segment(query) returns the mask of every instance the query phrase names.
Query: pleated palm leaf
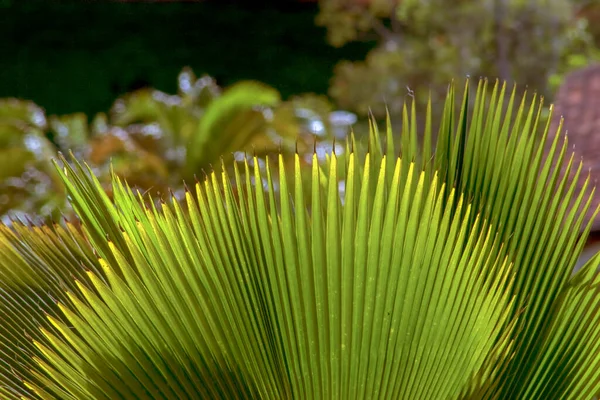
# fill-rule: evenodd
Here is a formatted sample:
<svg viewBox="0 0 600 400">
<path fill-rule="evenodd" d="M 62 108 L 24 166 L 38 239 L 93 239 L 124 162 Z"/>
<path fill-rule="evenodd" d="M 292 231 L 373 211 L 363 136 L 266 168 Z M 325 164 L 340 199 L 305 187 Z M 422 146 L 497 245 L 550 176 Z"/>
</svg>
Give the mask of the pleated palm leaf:
<svg viewBox="0 0 600 400">
<path fill-rule="evenodd" d="M 540 126 L 541 101 L 525 98 L 517 106 L 514 92 L 507 97 L 504 86 L 496 85 L 490 98 L 484 80 L 478 86 L 471 113 L 468 86 L 461 105 L 456 108 L 454 88 L 450 89 L 433 153 L 430 112 L 428 108 L 423 145 L 418 145 L 415 109 L 405 110 L 399 147 L 388 128 L 383 140 L 373 123 L 367 153 L 362 155 L 352 137 L 342 158 L 332 153 L 321 166 L 314 155 L 312 166 L 282 156 L 263 171 L 250 159 L 239 171 L 211 173 L 187 192 L 183 205 L 172 198 L 157 209 L 113 176 L 114 200 L 110 201 L 89 169 L 78 163 L 60 169 L 68 194 L 82 222 L 82 232 L 69 225 L 46 228 L 17 227 L 0 231 L 0 272 L 3 297 L 0 355 L 0 394 L 7 398 L 79 399 L 314 398 L 330 399 L 591 398 L 600 391 L 600 335 L 598 255 L 572 276 L 591 224 L 583 222 L 592 194 L 576 192 L 567 175 L 581 172 L 567 156 L 567 138 L 557 133 L 549 144 L 548 126 Z"/>
</svg>

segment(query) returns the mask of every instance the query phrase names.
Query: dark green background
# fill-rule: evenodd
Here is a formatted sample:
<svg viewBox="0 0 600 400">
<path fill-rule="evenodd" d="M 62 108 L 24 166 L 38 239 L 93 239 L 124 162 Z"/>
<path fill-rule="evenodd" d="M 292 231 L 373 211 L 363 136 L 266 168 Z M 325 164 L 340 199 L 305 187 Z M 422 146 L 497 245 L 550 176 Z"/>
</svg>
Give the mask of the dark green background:
<svg viewBox="0 0 600 400">
<path fill-rule="evenodd" d="M 318 10 L 316 5 L 305 5 L 282 2 L 250 8 L 221 2 L 185 4 L 130 4 L 103 2 L 64 2 L 48 0 L 0 0 L 0 97 L 17 97 L 33 100 L 51 113 L 67 113 L 82 111 L 90 115 L 107 110 L 118 95 L 147 84 L 171 93 L 176 91 L 176 77 L 183 66 L 190 65 L 197 74 L 208 73 L 216 77 L 220 85 L 228 85 L 240 79 L 256 79 L 275 86 L 285 96 L 305 92 L 326 93 L 334 65 L 341 59 L 363 59 L 371 44 L 356 44 L 337 49 L 326 44 L 325 29 L 315 26 L 314 19 Z"/>
</svg>

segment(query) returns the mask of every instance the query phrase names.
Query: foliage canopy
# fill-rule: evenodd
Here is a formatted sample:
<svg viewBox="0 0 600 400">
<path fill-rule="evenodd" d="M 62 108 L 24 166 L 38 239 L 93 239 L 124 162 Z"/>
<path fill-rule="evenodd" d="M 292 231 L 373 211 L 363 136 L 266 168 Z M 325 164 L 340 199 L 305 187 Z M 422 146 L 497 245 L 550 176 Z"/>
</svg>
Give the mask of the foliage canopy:
<svg viewBox="0 0 600 400">
<path fill-rule="evenodd" d="M 316 21 L 327 28 L 329 42 L 336 47 L 357 40 L 375 40 L 378 44 L 367 56 L 365 60 L 356 62 L 342 61 L 336 67 L 329 93 L 342 108 L 364 115 L 372 111 L 376 117 L 384 118 L 387 108 L 394 116 L 401 113 L 403 100 L 408 88 L 418 94 L 417 99 L 427 99 L 427 91 L 432 91 L 434 104 L 443 102 L 446 83 L 456 77 L 497 77 L 502 80 L 511 80 L 522 86 L 534 87 L 548 99 L 554 93 L 566 72 L 600 59 L 599 44 L 592 31 L 597 21 L 588 22 L 594 15 L 588 1 L 570 0 L 505 0 L 459 1 L 435 0 L 426 1 L 404 0 L 320 0 L 320 11 Z"/>
<path fill-rule="evenodd" d="M 317 122 L 321 128 L 319 139 L 325 143 L 333 137 L 329 116 L 331 105 L 325 97 L 308 94 L 296 96 L 284 101 L 276 89 L 257 81 L 241 81 L 229 87 L 220 88 L 211 76 L 197 77 L 191 69 L 185 67 L 178 76 L 178 92 L 173 95 L 150 88 L 144 88 L 123 95 L 116 100 L 108 113 L 98 113 L 89 124 L 84 113 L 47 116 L 42 108 L 31 102 L 14 99 L 0 99 L 0 211 L 0 216 L 6 224 L 11 216 L 34 218 L 51 215 L 56 220 L 65 209 L 65 194 L 57 174 L 49 161 L 57 151 L 72 152 L 79 158 L 85 158 L 109 193 L 111 169 L 135 188 L 151 193 L 156 197 L 172 189 L 178 195 L 183 196 L 182 180 L 192 181 L 194 174 L 218 164 L 223 157 L 228 161 L 234 158 L 234 152 L 252 152 L 260 157 L 281 152 L 293 154 L 295 149 L 305 150 L 315 140 L 309 124 Z M 308 117 L 298 116 L 303 111 Z"/>
</svg>

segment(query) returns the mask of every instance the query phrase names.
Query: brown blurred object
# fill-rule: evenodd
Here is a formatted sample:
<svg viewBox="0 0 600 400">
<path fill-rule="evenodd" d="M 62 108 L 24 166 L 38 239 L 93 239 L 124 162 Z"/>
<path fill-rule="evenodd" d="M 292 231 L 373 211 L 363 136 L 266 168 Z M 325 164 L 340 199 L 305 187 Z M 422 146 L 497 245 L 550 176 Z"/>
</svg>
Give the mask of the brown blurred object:
<svg viewBox="0 0 600 400">
<path fill-rule="evenodd" d="M 576 164 L 581 157 L 583 161 L 582 176 L 578 182 L 577 191 L 581 190 L 589 170 L 591 175 L 591 185 L 595 186 L 600 177 L 600 64 L 596 64 L 573 72 L 566 76 L 565 80 L 560 88 L 555 101 L 552 125 L 550 132 L 554 133 L 558 127 L 561 116 L 564 120 L 562 132 L 567 133 L 569 147 L 568 152 L 574 151 Z M 596 196 L 587 215 L 588 220 L 592 217 L 596 208 L 600 203 L 600 197 Z M 600 219 L 596 218 L 592 226 L 592 231 L 600 231 Z"/>
<path fill-rule="evenodd" d="M 556 133 L 561 117 L 564 119 L 562 132 L 567 134 L 568 142 L 567 156 L 574 151 L 574 168 L 581 159 L 583 166 L 576 190 L 581 191 L 589 170 L 590 178 L 590 189 L 598 185 L 600 178 L 600 63 L 575 71 L 567 75 L 557 94 L 554 106 L 555 106 L 550 134 Z M 592 224 L 590 236 L 580 260 L 580 265 L 600 249 L 600 219 L 597 215 Z M 600 196 L 596 193 L 586 216 L 587 222 L 592 218 L 596 209 L 600 204 Z"/>
</svg>

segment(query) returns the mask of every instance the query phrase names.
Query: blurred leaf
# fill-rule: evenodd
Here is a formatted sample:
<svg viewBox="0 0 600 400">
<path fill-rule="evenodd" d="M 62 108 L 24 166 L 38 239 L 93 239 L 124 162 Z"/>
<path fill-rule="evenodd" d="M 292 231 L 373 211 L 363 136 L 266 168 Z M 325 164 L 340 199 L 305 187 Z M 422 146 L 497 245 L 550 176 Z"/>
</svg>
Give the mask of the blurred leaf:
<svg viewBox="0 0 600 400">
<path fill-rule="evenodd" d="M 196 171 L 218 160 L 221 155 L 244 148 L 256 133 L 264 131 L 267 122 L 262 113 L 262 108 L 276 106 L 281 100 L 279 93 L 274 89 L 261 83 L 250 81 L 236 83 L 230 87 L 218 98 L 211 102 L 200 120 L 197 131 L 188 144 L 188 164 L 191 169 Z"/>
<path fill-rule="evenodd" d="M 89 143 L 88 160 L 94 165 L 101 165 L 108 162 L 113 154 L 123 153 L 127 151 L 127 147 L 124 138 L 123 138 L 111 133 L 110 133 L 92 138 Z"/>
<path fill-rule="evenodd" d="M 16 120 L 0 119 L 0 147 L 10 146 L 18 143 L 22 143 L 26 135 L 41 137 L 44 136 L 43 132 L 36 127 L 30 125 L 23 121 Z"/>
<path fill-rule="evenodd" d="M 94 138 L 89 144 L 88 158 L 93 165 L 99 167 L 100 179 L 106 189 L 110 191 L 110 173 L 111 169 L 128 182 L 131 186 L 144 191 L 152 189 L 151 193 L 167 192 L 174 182 L 169 178 L 174 178 L 169 175 L 168 160 L 161 156 L 162 153 L 153 153 L 152 150 L 157 146 L 146 143 L 146 147 L 128 135 L 120 135 L 109 133 Z M 162 152 L 162 148 L 155 149 Z"/>
<path fill-rule="evenodd" d="M 92 120 L 90 127 L 91 131 L 95 134 L 103 134 L 108 132 L 109 128 L 109 123 L 107 115 L 104 113 L 99 113 L 95 115 L 95 116 Z"/>
<path fill-rule="evenodd" d="M 50 131 L 54 133 L 54 140 L 63 151 L 71 151 L 78 152 L 82 150 L 87 143 L 90 134 L 88 124 L 87 116 L 82 113 L 75 113 L 75 114 L 56 116 L 54 115 L 49 118 Z"/>
<path fill-rule="evenodd" d="M 35 161 L 35 155 L 23 147 L 10 147 L 0 149 L 0 181 L 4 182 L 9 178 L 18 178 L 25 172 L 27 165 L 28 165 Z"/>
<path fill-rule="evenodd" d="M 197 79 L 191 68 L 185 67 L 179 75 L 178 78 L 178 92 L 182 99 L 182 104 L 186 107 L 196 106 L 202 109 L 206 107 L 211 102 L 221 94 L 221 90 L 214 79 L 207 74 Z"/>
<path fill-rule="evenodd" d="M 50 163 L 50 159 L 55 155 L 55 149 L 51 142 L 46 138 L 46 118 L 42 109 L 30 102 L 13 99 L 0 99 L 0 216 L 6 224 L 8 214 L 17 215 L 41 216 L 45 218 L 57 214 L 58 208 L 64 206 L 65 197 L 56 172 Z"/>
<path fill-rule="evenodd" d="M 112 123 L 119 126 L 125 126 L 136 123 L 149 123 L 157 121 L 163 117 L 163 104 L 162 100 L 169 98 L 175 103 L 180 102 L 176 96 L 170 97 L 166 94 L 150 89 L 142 89 L 123 96 L 116 100 L 110 112 Z"/>
<path fill-rule="evenodd" d="M 27 101 L 10 98 L 6 98 L 4 99 L 0 99 L 0 121 L 22 121 L 42 131 L 46 129 L 46 118 L 44 110 L 31 101 Z"/>
</svg>

